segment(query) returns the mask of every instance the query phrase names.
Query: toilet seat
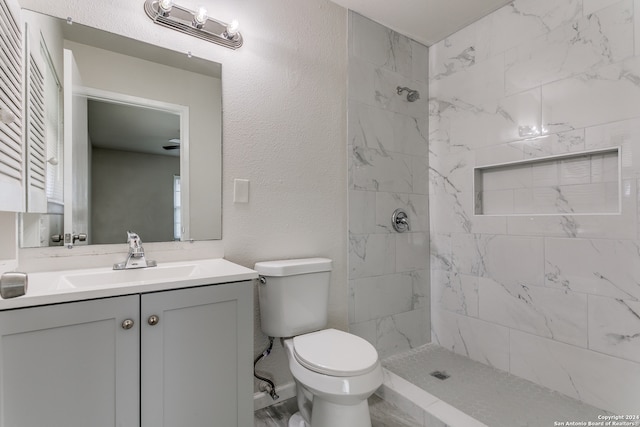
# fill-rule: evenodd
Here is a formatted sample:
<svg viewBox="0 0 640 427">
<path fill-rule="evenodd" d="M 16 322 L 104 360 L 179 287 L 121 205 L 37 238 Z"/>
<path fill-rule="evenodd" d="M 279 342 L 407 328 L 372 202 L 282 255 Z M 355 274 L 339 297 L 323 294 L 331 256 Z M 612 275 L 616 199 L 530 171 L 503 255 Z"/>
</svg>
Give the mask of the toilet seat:
<svg viewBox="0 0 640 427">
<path fill-rule="evenodd" d="M 369 342 L 358 336 L 334 329 L 328 329 L 293 337 L 294 357 L 301 365 L 310 370 L 325 375 L 343 377 L 363 375 L 375 369 L 378 364 L 378 355 L 376 350 Z"/>
</svg>

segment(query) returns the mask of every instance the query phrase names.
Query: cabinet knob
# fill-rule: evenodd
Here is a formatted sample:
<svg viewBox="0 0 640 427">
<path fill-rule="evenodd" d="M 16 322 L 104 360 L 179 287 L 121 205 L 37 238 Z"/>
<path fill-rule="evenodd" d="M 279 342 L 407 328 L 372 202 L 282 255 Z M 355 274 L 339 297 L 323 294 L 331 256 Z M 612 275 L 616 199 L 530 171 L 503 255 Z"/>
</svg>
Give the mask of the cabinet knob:
<svg viewBox="0 0 640 427">
<path fill-rule="evenodd" d="M 122 322 L 122 328 L 126 330 L 131 329 L 134 325 L 134 321 L 131 319 L 127 319 Z"/>
<path fill-rule="evenodd" d="M 152 326 L 153 326 L 159 323 L 159 317 L 156 315 L 151 315 L 148 319 L 148 324 Z"/>
</svg>

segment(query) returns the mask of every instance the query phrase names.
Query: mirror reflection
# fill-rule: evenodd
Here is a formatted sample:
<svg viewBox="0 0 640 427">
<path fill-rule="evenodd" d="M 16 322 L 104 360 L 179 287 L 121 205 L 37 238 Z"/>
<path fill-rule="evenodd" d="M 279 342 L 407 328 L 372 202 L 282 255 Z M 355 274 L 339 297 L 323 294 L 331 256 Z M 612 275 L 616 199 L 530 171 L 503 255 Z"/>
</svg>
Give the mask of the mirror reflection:
<svg viewBox="0 0 640 427">
<path fill-rule="evenodd" d="M 28 61 L 25 92 L 28 105 L 43 105 L 40 109 L 28 108 L 26 131 L 28 142 L 27 213 L 21 215 L 21 247 L 61 245 L 65 235 L 87 235 L 86 241 L 75 240 L 74 244 L 124 243 L 127 230 L 135 230 L 145 242 L 221 239 L 221 65 L 77 24 L 23 10 Z"/>
<path fill-rule="evenodd" d="M 122 225 L 133 230 L 150 242 L 181 240 L 180 185 L 180 116 L 171 112 L 90 98 L 87 103 L 88 117 L 88 131 L 90 147 L 90 195 L 96 194 L 100 197 L 91 197 L 89 225 L 89 235 L 93 244 L 122 243 Z M 113 202 L 120 199 L 124 204 Z"/>
</svg>

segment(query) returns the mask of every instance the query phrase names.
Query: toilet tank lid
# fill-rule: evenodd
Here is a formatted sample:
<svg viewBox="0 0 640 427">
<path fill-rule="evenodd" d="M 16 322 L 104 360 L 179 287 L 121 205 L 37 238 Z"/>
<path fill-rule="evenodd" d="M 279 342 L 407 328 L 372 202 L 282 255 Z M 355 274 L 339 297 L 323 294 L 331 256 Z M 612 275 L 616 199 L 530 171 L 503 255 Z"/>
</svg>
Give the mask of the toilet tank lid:
<svg viewBox="0 0 640 427">
<path fill-rule="evenodd" d="M 261 276 L 286 276 L 300 274 L 304 274 L 320 272 L 331 271 L 332 267 L 332 260 L 325 258 L 305 258 L 303 259 L 296 259 L 269 261 L 259 262 L 255 264 L 254 268 Z"/>
</svg>

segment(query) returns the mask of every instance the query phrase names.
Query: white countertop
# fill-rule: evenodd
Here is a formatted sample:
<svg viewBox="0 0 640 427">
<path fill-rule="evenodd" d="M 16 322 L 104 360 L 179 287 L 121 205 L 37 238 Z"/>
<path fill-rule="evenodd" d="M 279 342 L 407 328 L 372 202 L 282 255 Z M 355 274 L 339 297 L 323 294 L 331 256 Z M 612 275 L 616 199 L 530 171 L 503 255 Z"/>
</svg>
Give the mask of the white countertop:
<svg viewBox="0 0 640 427">
<path fill-rule="evenodd" d="M 159 263 L 157 267 L 128 270 L 114 270 L 110 267 L 87 269 L 32 273 L 28 274 L 28 290 L 24 296 L 8 299 L 0 299 L 0 310 L 90 299 L 175 289 L 197 286 L 250 280 L 258 277 L 257 272 L 223 259 L 214 259 Z"/>
</svg>

